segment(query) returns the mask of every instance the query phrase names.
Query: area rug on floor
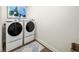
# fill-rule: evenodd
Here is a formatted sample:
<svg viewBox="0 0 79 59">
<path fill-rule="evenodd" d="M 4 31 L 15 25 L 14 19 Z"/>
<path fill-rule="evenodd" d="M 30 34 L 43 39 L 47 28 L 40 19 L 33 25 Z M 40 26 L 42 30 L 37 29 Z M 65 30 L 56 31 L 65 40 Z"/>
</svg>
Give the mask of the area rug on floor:
<svg viewBox="0 0 79 59">
<path fill-rule="evenodd" d="M 44 46 L 42 46 L 42 45 L 35 41 L 27 45 L 16 50 L 13 52 L 40 52 L 43 48 L 44 50 Z"/>
</svg>

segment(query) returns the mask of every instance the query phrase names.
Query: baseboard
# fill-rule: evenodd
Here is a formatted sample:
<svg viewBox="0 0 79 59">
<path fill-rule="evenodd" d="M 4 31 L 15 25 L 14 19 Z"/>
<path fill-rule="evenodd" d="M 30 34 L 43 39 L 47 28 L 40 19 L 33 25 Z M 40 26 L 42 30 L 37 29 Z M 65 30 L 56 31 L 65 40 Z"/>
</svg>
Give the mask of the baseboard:
<svg viewBox="0 0 79 59">
<path fill-rule="evenodd" d="M 61 52 L 59 50 L 55 48 L 43 41 L 39 39 L 36 39 L 36 40 L 48 48 L 52 51 L 55 52 Z"/>
</svg>

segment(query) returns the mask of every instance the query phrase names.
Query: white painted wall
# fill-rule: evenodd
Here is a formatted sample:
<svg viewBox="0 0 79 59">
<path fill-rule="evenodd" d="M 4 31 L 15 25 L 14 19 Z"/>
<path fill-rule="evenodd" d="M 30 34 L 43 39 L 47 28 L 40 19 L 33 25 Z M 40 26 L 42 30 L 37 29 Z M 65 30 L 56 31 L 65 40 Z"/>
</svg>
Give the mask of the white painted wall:
<svg viewBox="0 0 79 59">
<path fill-rule="evenodd" d="M 6 11 L 5 7 L 0 7 L 0 51 L 2 51 L 2 25 L 6 18 Z"/>
<path fill-rule="evenodd" d="M 7 7 L 5 6 L 1 6 L 0 9 L 0 51 L 2 51 L 2 25 L 4 22 L 4 21 L 8 20 L 7 17 Z"/>
<path fill-rule="evenodd" d="M 2 50 L 1 45 L 2 45 L 1 42 L 1 34 L 2 36 L 1 30 L 2 32 L 1 27 L 1 18 L 0 20 L 0 52 Z M 0 8 L 0 19 L 1 17 L 1 6 Z"/>
<path fill-rule="evenodd" d="M 55 48 L 60 51 L 70 51 L 71 45 L 72 42 L 76 42 L 79 43 L 79 7 L 63 7 L 65 6 L 61 7 L 57 7 L 49 6 L 45 7 L 41 6 L 43 7 L 39 6 L 40 7 L 37 6 L 35 7 L 29 7 L 28 10 L 28 18 L 32 18 L 36 19 L 37 25 L 37 39 L 40 40 L 44 41 L 46 43 L 52 47 Z"/>
</svg>

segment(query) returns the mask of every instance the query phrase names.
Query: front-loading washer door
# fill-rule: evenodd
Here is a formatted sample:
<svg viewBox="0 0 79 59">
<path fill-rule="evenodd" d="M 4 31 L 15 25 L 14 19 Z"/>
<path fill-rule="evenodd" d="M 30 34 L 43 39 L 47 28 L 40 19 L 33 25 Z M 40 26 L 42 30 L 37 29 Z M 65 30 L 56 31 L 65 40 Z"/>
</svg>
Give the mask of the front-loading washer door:
<svg viewBox="0 0 79 59">
<path fill-rule="evenodd" d="M 31 21 L 29 21 L 26 25 L 26 31 L 28 32 L 32 32 L 34 30 L 35 26 L 33 22 Z"/>
<path fill-rule="evenodd" d="M 16 36 L 20 34 L 22 30 L 22 25 L 20 23 L 16 22 L 15 22 L 11 24 L 10 24 L 8 28 L 8 34 L 11 36 Z"/>
</svg>

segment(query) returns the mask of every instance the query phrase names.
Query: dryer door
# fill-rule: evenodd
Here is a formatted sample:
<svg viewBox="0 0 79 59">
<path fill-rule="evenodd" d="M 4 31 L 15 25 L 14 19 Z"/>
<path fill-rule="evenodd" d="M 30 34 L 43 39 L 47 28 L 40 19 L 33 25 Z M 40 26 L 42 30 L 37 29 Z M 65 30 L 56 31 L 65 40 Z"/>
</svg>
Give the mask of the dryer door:
<svg viewBox="0 0 79 59">
<path fill-rule="evenodd" d="M 8 28 L 8 34 L 11 36 L 16 36 L 20 34 L 22 30 L 22 25 L 20 23 L 16 22 L 15 22 L 11 24 L 10 24 Z"/>
<path fill-rule="evenodd" d="M 26 25 L 26 31 L 28 32 L 32 32 L 34 30 L 35 26 L 33 22 L 31 21 L 29 21 Z"/>
</svg>

